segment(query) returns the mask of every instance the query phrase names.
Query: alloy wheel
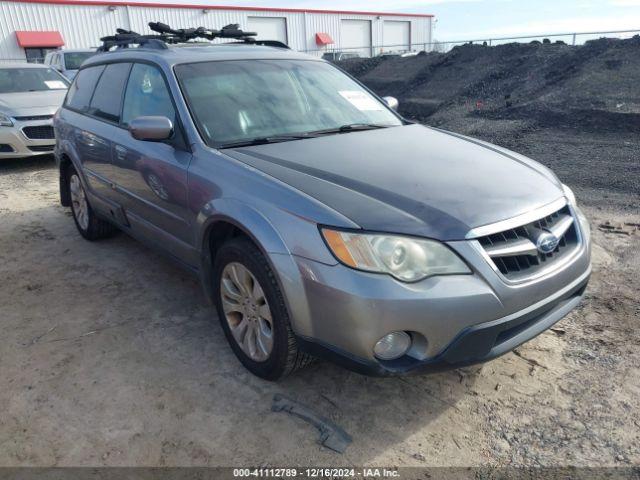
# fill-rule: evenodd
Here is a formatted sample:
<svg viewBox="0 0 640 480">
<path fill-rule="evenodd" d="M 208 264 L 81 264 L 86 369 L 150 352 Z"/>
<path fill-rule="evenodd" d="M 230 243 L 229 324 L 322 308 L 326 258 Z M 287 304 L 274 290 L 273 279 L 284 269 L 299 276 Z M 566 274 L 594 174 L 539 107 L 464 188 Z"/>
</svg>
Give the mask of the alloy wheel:
<svg viewBox="0 0 640 480">
<path fill-rule="evenodd" d="M 78 223 L 82 230 L 87 230 L 89 225 L 89 211 L 85 193 L 78 176 L 74 172 L 71 176 L 69 184 L 70 188 L 72 207 L 73 212 Z"/>
<path fill-rule="evenodd" d="M 273 349 L 273 321 L 271 312 L 263 289 L 254 275 L 243 265 L 237 262 L 231 262 L 224 267 L 220 282 L 220 292 L 224 314 L 233 337 L 244 353 L 253 361 L 260 362 L 267 360 Z"/>
</svg>

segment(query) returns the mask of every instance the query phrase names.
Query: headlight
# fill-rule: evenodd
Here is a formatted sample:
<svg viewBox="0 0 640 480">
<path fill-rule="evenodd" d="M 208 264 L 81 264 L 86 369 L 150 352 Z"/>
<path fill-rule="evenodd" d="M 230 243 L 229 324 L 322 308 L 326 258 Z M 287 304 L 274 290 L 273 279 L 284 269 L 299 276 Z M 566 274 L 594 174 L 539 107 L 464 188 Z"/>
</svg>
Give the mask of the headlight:
<svg viewBox="0 0 640 480">
<path fill-rule="evenodd" d="M 342 263 L 353 268 L 370 272 L 387 273 L 404 282 L 414 282 L 433 275 L 454 274 L 467 274 L 471 272 L 465 263 L 451 250 L 442 243 L 437 241 L 390 235 L 368 234 L 322 229 L 322 233 L 328 246 L 333 253 Z"/>
<path fill-rule="evenodd" d="M 570 205 L 575 206 L 577 206 L 577 204 L 575 196 L 573 192 L 567 185 L 563 184 L 562 185 L 565 196 L 567 199 Z"/>
<path fill-rule="evenodd" d="M 582 211 L 578 206 L 575 196 L 572 190 L 567 186 L 563 184 L 563 188 L 565 196 L 573 209 L 578 218 L 583 234 L 585 238 L 589 239 L 590 235 L 590 226 L 589 221 Z"/>
<path fill-rule="evenodd" d="M 13 126 L 13 122 L 11 118 L 7 115 L 2 113 L 0 113 L 0 126 Z"/>
</svg>

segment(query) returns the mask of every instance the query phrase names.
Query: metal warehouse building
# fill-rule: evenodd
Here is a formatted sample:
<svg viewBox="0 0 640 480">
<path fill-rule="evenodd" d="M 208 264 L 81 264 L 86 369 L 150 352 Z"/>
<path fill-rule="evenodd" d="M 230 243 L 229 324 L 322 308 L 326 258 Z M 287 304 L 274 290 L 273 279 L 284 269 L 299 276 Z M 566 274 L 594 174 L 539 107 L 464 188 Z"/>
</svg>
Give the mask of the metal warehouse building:
<svg viewBox="0 0 640 480">
<path fill-rule="evenodd" d="M 212 29 L 235 23 L 245 30 L 258 32 L 258 38 L 284 41 L 293 49 L 320 55 L 326 51 L 353 51 L 364 57 L 383 53 L 427 49 L 431 41 L 433 22 L 432 15 L 274 8 L 233 7 L 205 5 L 94 1 L 90 0 L 10 0 L 0 2 L 0 61 L 41 61 L 47 51 L 57 48 L 88 48 L 98 46 L 100 37 L 115 33 L 117 27 L 144 33 L 151 33 L 147 25 L 149 21 L 159 21 L 177 28 L 204 26 Z"/>
</svg>

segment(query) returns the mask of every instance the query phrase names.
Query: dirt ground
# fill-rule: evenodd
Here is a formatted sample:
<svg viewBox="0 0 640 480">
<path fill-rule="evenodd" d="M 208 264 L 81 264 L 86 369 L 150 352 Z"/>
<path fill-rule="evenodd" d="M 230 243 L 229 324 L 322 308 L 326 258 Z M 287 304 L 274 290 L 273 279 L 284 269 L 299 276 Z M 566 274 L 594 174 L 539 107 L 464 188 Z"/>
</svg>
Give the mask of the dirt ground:
<svg viewBox="0 0 640 480">
<path fill-rule="evenodd" d="M 229 349 L 212 308 L 207 305 L 196 280 L 165 259 L 124 235 L 91 244 L 78 236 L 69 212 L 58 204 L 57 175 L 51 158 L 4 162 L 0 167 L 0 315 L 0 466 L 205 466 L 282 465 L 477 466 L 531 465 L 618 466 L 640 465 L 640 344 L 638 288 L 640 284 L 640 234 L 638 224 L 638 192 L 625 188 L 609 190 L 568 173 L 562 178 L 576 189 L 593 224 L 594 271 L 584 304 L 553 328 L 515 351 L 487 364 L 434 375 L 384 379 L 364 377 L 321 361 L 278 384 L 263 381 L 246 372 Z M 336 422 L 353 436 L 353 443 L 342 456 L 318 445 L 316 429 L 289 414 L 270 412 L 271 400 L 276 393 L 286 394 Z M 526 153 L 534 150 L 549 163 L 578 143 L 574 137 L 544 150 L 540 145 L 545 138 L 526 137 L 518 144 Z M 614 148 L 624 158 L 639 159 L 619 141 Z M 597 227 L 607 221 L 618 225 L 616 234 Z M 569 156 L 567 162 L 585 162 L 579 156 Z"/>
</svg>

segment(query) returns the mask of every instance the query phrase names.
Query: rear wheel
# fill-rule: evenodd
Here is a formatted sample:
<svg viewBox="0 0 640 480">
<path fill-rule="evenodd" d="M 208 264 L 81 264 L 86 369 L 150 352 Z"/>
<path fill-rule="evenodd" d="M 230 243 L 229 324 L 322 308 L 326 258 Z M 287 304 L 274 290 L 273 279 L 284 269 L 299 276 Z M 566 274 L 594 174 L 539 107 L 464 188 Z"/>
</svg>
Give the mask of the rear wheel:
<svg viewBox="0 0 640 480">
<path fill-rule="evenodd" d="M 290 323 L 283 296 L 276 281 L 275 276 L 264 256 L 251 241 L 244 238 L 236 238 L 224 244 L 217 253 L 213 270 L 216 305 L 220 321 L 228 341 L 237 357 L 247 369 L 257 376 L 270 380 L 277 380 L 308 364 L 313 358 L 299 351 Z"/>
<path fill-rule="evenodd" d="M 68 177 L 68 181 L 71 203 L 71 208 L 74 221 L 79 232 L 85 239 L 93 241 L 111 236 L 117 230 L 115 226 L 97 217 L 89 204 L 85 191 L 78 174 L 75 169 L 70 168 Z"/>
</svg>

